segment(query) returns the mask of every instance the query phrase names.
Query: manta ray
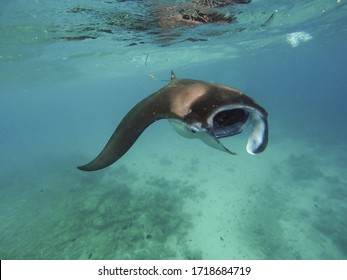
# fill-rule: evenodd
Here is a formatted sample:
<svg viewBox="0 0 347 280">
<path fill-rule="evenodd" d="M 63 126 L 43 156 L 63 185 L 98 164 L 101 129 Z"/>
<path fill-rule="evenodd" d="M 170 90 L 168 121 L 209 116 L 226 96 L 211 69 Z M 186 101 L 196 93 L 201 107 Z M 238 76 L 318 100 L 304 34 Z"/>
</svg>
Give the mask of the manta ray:
<svg viewBox="0 0 347 280">
<path fill-rule="evenodd" d="M 130 149 L 146 128 L 156 121 L 164 119 L 168 119 L 177 132 L 181 135 L 188 138 L 198 138 L 213 148 L 235 155 L 236 153 L 225 147 L 219 140 L 220 138 L 229 137 L 239 134 L 249 125 L 251 129 L 246 148 L 247 152 L 254 155 L 264 151 L 268 143 L 268 124 L 267 120 L 268 114 L 265 109 L 239 90 L 223 85 L 192 79 L 178 79 L 172 70 L 171 72 L 171 81 L 164 87 L 150 95 L 135 105 L 125 116 L 121 121 L 104 148 L 96 158 L 87 164 L 77 168 L 84 171 L 92 171 L 104 168 L 116 162 Z"/>
</svg>

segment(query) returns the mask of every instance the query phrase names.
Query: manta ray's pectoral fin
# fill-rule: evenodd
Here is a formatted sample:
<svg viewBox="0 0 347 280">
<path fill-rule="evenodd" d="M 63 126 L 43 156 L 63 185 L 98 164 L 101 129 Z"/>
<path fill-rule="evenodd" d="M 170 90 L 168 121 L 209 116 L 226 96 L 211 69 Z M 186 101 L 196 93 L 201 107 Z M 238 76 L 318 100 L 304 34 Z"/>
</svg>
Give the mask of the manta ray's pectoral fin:
<svg viewBox="0 0 347 280">
<path fill-rule="evenodd" d="M 123 120 L 112 135 L 104 148 L 98 156 L 88 164 L 78 167 L 78 169 L 85 171 L 92 171 L 101 169 L 106 167 L 112 164 L 122 157 L 131 147 L 135 142 L 147 126 L 136 127 L 127 124 L 127 122 Z"/>
<path fill-rule="evenodd" d="M 104 168 L 112 164 L 121 158 L 131 147 L 146 128 L 158 119 L 166 118 L 169 114 L 169 110 L 166 106 L 166 103 L 160 104 L 158 101 L 158 95 L 160 99 L 160 91 L 146 98 L 133 107 L 122 120 L 112 135 L 105 147 L 97 157 L 88 164 L 78 167 L 78 169 L 85 171 L 92 171 Z"/>
<path fill-rule="evenodd" d="M 131 133 L 133 135 L 129 135 L 128 134 L 129 138 L 127 138 L 127 133 L 120 131 L 119 126 L 118 127 L 109 140 L 104 148 L 98 156 L 93 160 L 87 164 L 77 168 L 84 171 L 93 171 L 101 169 L 106 167 L 117 161 L 120 158 L 127 152 L 137 139 L 139 135 L 137 136 Z"/>
</svg>

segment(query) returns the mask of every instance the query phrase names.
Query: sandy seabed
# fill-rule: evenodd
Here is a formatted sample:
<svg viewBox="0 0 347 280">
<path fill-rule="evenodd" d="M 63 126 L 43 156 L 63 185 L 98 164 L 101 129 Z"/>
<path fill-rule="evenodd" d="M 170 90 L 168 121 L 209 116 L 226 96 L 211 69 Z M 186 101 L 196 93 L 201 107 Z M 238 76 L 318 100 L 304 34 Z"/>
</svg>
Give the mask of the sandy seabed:
<svg viewBox="0 0 347 280">
<path fill-rule="evenodd" d="M 273 135 L 267 150 L 259 156 L 248 155 L 244 149 L 247 140 L 244 136 L 228 140 L 229 146 L 239 153 L 236 157 L 215 150 L 196 140 L 187 140 L 178 136 L 164 120 L 147 130 L 127 155 L 111 167 L 97 172 L 82 172 L 71 166 L 72 158 L 43 158 L 40 167 L 35 166 L 3 178 L 4 186 L 1 190 L 0 203 L 0 259 L 346 259 L 347 255 L 346 176 L 343 172 L 343 159 L 338 147 L 323 158 L 316 152 L 321 148 L 304 139 L 281 137 L 281 128 L 273 124 L 272 129 Z M 87 161 L 87 156 L 71 155 Z"/>
</svg>

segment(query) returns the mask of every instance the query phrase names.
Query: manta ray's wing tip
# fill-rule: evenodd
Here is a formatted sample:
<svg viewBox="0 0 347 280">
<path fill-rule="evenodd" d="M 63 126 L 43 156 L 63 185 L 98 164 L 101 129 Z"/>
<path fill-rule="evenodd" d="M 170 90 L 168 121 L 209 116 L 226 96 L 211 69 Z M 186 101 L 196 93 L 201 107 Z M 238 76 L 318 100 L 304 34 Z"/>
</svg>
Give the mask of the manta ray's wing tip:
<svg viewBox="0 0 347 280">
<path fill-rule="evenodd" d="M 82 165 L 84 166 L 78 166 L 77 169 L 84 171 L 89 171 L 91 170 L 87 168 L 87 165 Z"/>
<path fill-rule="evenodd" d="M 93 171 L 101 169 L 107 166 L 100 166 L 89 163 L 81 166 L 78 166 L 77 169 L 84 171 Z"/>
</svg>

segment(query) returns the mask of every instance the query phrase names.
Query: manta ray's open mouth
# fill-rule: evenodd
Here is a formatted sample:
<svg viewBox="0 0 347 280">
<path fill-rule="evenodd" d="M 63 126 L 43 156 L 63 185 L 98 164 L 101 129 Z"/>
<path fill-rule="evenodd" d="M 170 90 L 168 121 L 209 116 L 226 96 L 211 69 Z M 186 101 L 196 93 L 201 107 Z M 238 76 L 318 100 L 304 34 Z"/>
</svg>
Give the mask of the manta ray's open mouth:
<svg viewBox="0 0 347 280">
<path fill-rule="evenodd" d="M 251 129 L 246 148 L 247 152 L 254 155 L 260 153 L 266 148 L 268 140 L 268 127 L 266 115 L 267 114 L 265 110 L 239 104 L 237 105 L 227 106 L 221 109 L 211 116 L 211 131 L 218 145 L 211 145 L 211 142 L 203 141 L 211 146 L 216 147 L 221 150 L 224 150 L 232 154 L 236 154 L 224 146 L 218 139 L 233 136 L 242 133 L 245 128 L 250 125 Z"/>
<path fill-rule="evenodd" d="M 217 113 L 213 119 L 213 130 L 214 134 L 217 138 L 221 138 L 236 135 L 242 132 L 243 129 L 248 120 L 249 114 L 246 110 L 239 108 L 234 109 L 222 111 Z"/>
</svg>

